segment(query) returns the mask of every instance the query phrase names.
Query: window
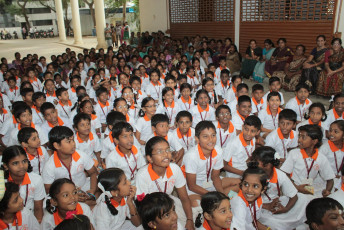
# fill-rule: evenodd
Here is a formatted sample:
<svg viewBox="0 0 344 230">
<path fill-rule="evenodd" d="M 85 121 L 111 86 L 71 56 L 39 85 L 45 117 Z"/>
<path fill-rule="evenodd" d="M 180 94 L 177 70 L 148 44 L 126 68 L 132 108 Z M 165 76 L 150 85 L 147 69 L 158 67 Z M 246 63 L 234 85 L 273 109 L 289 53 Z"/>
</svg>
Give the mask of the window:
<svg viewBox="0 0 344 230">
<path fill-rule="evenodd" d="M 51 10 L 48 8 L 28 8 L 27 11 L 28 14 L 38 14 L 51 13 Z"/>
<path fill-rule="evenodd" d="M 34 27 L 35 26 L 40 26 L 53 25 L 53 21 L 51 20 L 34 20 L 36 21 L 32 21 Z"/>
</svg>

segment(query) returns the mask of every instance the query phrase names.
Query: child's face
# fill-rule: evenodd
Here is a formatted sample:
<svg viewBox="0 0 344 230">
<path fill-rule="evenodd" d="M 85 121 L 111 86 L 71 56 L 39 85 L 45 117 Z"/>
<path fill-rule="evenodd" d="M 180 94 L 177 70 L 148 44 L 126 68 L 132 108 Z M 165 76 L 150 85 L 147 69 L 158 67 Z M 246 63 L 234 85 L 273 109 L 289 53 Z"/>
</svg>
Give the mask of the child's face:
<svg viewBox="0 0 344 230">
<path fill-rule="evenodd" d="M 176 87 L 176 82 L 171 79 L 167 81 L 166 80 L 165 85 L 166 87 L 170 87 L 170 88 L 174 89 L 175 85 Z"/>
<path fill-rule="evenodd" d="M 264 189 L 260 181 L 260 176 L 256 174 L 248 174 L 243 180 L 241 185 L 241 189 L 246 200 L 250 203 L 252 203 L 263 193 Z"/>
<path fill-rule="evenodd" d="M 215 66 L 211 66 L 209 69 L 209 71 L 210 71 L 215 73 L 216 69 L 216 67 Z"/>
<path fill-rule="evenodd" d="M 12 193 L 10 200 L 9 198 L 8 206 L 6 210 L 6 212 L 11 213 L 15 213 L 23 209 L 24 208 L 23 199 L 21 197 L 19 192 L 14 192 L 16 193 Z"/>
<path fill-rule="evenodd" d="M 39 133 L 35 132 L 31 134 L 30 138 L 29 138 L 27 143 L 24 143 L 28 146 L 27 147 L 38 149 L 41 145 L 40 139 L 38 134 Z"/>
<path fill-rule="evenodd" d="M 34 78 L 35 76 L 35 72 L 31 70 L 31 71 L 28 72 L 29 79 L 30 78 Z"/>
<path fill-rule="evenodd" d="M 42 97 L 40 97 L 37 99 L 36 100 L 34 103 L 34 105 L 38 108 L 40 108 L 43 103 L 46 102 L 46 97 L 45 99 L 42 95 Z"/>
<path fill-rule="evenodd" d="M 68 91 L 64 91 L 64 93 L 63 91 L 59 97 L 58 96 L 59 100 L 64 101 L 68 101 L 69 99 Z"/>
<path fill-rule="evenodd" d="M 115 80 L 110 80 L 110 83 L 111 87 L 115 89 L 117 86 L 117 81 Z"/>
<path fill-rule="evenodd" d="M 189 88 L 185 88 L 181 91 L 181 95 L 185 98 L 189 98 L 190 94 L 191 96 L 191 90 Z"/>
<path fill-rule="evenodd" d="M 33 92 L 29 92 L 24 96 L 23 101 L 25 102 L 32 103 L 32 98 Z"/>
<path fill-rule="evenodd" d="M 259 160 L 257 161 L 258 163 L 258 167 L 263 169 L 267 175 L 270 175 L 273 169 L 273 167 L 271 163 L 270 163 L 263 165 L 265 164 L 261 161 Z"/>
<path fill-rule="evenodd" d="M 116 108 L 115 106 L 114 110 L 120 112 L 124 115 L 126 116 L 128 111 L 128 106 L 126 102 L 124 101 L 120 101 L 116 104 Z"/>
<path fill-rule="evenodd" d="M 237 96 L 238 97 L 239 97 L 243 95 L 247 95 L 248 97 L 248 90 L 246 88 L 242 88 L 242 90 L 241 88 L 239 92 L 238 90 L 236 94 Z"/>
<path fill-rule="evenodd" d="M 53 78 L 52 74 L 49 73 L 45 75 L 44 79 L 46 80 L 50 79 L 53 80 Z"/>
<path fill-rule="evenodd" d="M 250 141 L 256 136 L 259 134 L 260 130 L 253 126 L 245 125 L 243 125 L 242 132 L 243 132 L 243 136 L 244 140 L 249 141 Z"/>
<path fill-rule="evenodd" d="M 210 128 L 211 129 L 205 129 L 200 133 L 199 137 L 196 137 L 196 139 L 202 149 L 204 149 L 208 151 L 212 151 L 214 149 L 216 142 L 216 132 L 214 129 Z"/>
<path fill-rule="evenodd" d="M 22 113 L 19 117 L 18 119 L 17 117 L 17 122 L 21 124 L 26 127 L 29 127 L 31 125 L 32 119 L 32 115 L 27 109 L 26 111 Z"/>
<path fill-rule="evenodd" d="M 163 97 L 164 100 L 169 103 L 172 103 L 174 99 L 174 97 L 173 90 L 172 92 L 171 90 L 167 92 Z"/>
<path fill-rule="evenodd" d="M 331 140 L 333 142 L 343 142 L 343 138 L 344 132 L 339 128 L 338 124 L 331 124 L 329 131 L 329 140 Z"/>
<path fill-rule="evenodd" d="M 271 110 L 278 110 L 279 106 L 280 106 L 281 102 L 278 96 L 274 96 L 269 98 L 271 99 L 268 101 L 269 106 Z"/>
<path fill-rule="evenodd" d="M 55 78 L 55 82 L 60 85 L 62 82 L 62 78 L 60 76 L 56 76 Z"/>
<path fill-rule="evenodd" d="M 241 82 L 242 84 L 242 79 L 240 78 L 236 78 L 233 83 L 233 86 L 236 88 Z"/>
<path fill-rule="evenodd" d="M 226 61 L 224 60 L 220 60 L 219 64 L 220 64 L 221 67 L 225 67 L 226 63 Z"/>
<path fill-rule="evenodd" d="M 239 105 L 237 105 L 237 109 L 240 115 L 244 116 L 245 117 L 249 116 L 250 115 L 252 110 L 251 103 L 252 102 L 244 102 Z"/>
<path fill-rule="evenodd" d="M 187 83 L 187 79 L 183 78 L 179 80 L 178 83 L 180 85 L 185 84 L 183 83 Z"/>
<path fill-rule="evenodd" d="M 11 80 L 7 82 L 9 83 L 8 84 L 10 88 L 14 88 L 16 85 L 16 81 L 12 80 Z"/>
<path fill-rule="evenodd" d="M 134 94 L 131 90 L 131 89 L 128 88 L 124 90 L 122 96 L 126 101 L 131 103 L 132 102 L 134 98 Z"/>
<path fill-rule="evenodd" d="M 147 158 L 148 162 L 158 166 L 160 167 L 167 168 L 169 165 L 172 158 L 170 147 L 167 142 L 159 142 L 153 146 L 152 155 L 153 156 L 147 156 Z"/>
<path fill-rule="evenodd" d="M 207 94 L 203 93 L 199 95 L 197 99 L 197 103 L 202 107 L 206 107 L 208 105 L 209 101 L 209 96 Z"/>
<path fill-rule="evenodd" d="M 130 195 L 131 183 L 131 182 L 127 179 L 125 174 L 124 173 L 121 177 L 120 182 L 118 185 L 118 194 L 121 197 L 125 197 Z M 114 196 L 118 195 L 117 194 L 115 191 L 111 191 L 112 195 Z"/>
<path fill-rule="evenodd" d="M 93 107 L 91 103 L 89 102 L 88 102 L 82 107 L 84 108 L 80 108 L 80 111 L 87 114 L 91 115 L 93 111 Z"/>
<path fill-rule="evenodd" d="M 166 137 L 168 133 L 169 129 L 169 123 L 165 122 L 161 122 L 157 124 L 156 127 L 152 126 L 153 133 L 154 131 L 158 137 L 159 136 Z"/>
<path fill-rule="evenodd" d="M 189 117 L 181 117 L 177 123 L 178 128 L 179 128 L 182 133 L 187 133 L 189 130 L 192 124 L 191 119 L 190 121 Z"/>
<path fill-rule="evenodd" d="M 75 186 L 75 185 L 67 183 L 66 183 L 61 186 L 60 191 L 56 196 L 56 201 L 55 199 L 51 199 L 52 205 L 59 208 L 61 210 L 67 211 L 71 211 L 75 210 L 78 202 L 78 191 Z"/>
<path fill-rule="evenodd" d="M 319 124 L 317 123 L 321 122 L 321 120 L 324 114 L 323 114 L 321 109 L 318 107 L 313 107 L 311 111 L 309 112 L 310 120 L 315 124 Z"/>
<path fill-rule="evenodd" d="M 134 90 L 138 92 L 140 89 L 141 91 L 141 83 L 138 81 L 133 81 L 131 85 Z"/>
<path fill-rule="evenodd" d="M 56 109 L 48 109 L 44 112 L 43 116 L 44 114 L 44 117 L 48 122 L 53 124 L 57 122 L 58 120 L 58 114 Z"/>
<path fill-rule="evenodd" d="M 300 90 L 296 92 L 296 96 L 300 102 L 305 102 L 306 100 L 309 96 L 309 91 L 307 89 L 301 88 Z"/>
<path fill-rule="evenodd" d="M 72 87 L 76 89 L 80 84 L 81 86 L 81 83 L 79 79 L 75 78 L 74 78 L 71 83 Z"/>
<path fill-rule="evenodd" d="M 280 128 L 283 135 L 289 135 L 289 134 L 295 126 L 295 122 L 291 121 L 292 120 L 288 120 L 281 118 L 283 119 L 280 119 L 278 123 L 279 127 Z"/>
<path fill-rule="evenodd" d="M 221 81 L 226 84 L 227 84 L 227 83 L 229 79 L 229 75 L 227 74 L 221 74 Z"/>
<path fill-rule="evenodd" d="M 339 97 L 339 99 L 338 97 L 334 103 L 334 108 L 336 111 L 336 112 L 341 114 L 344 110 L 344 97 Z"/>
<path fill-rule="evenodd" d="M 123 74 L 121 76 L 120 74 L 119 81 L 120 84 L 125 86 L 129 84 L 128 83 L 129 81 L 127 76 Z"/>
<path fill-rule="evenodd" d="M 163 230 L 177 230 L 178 228 L 178 224 L 177 222 L 178 218 L 177 214 L 175 210 L 175 206 L 173 205 L 172 209 L 168 212 L 164 214 L 161 218 L 161 219 L 158 217 L 156 217 L 154 223 L 150 222 L 149 221 L 149 225 L 152 229 Z"/>
<path fill-rule="evenodd" d="M 91 128 L 91 122 L 89 120 L 85 119 L 86 120 L 81 120 L 77 125 L 77 127 L 75 127 L 77 132 L 83 135 L 89 135 Z"/>
<path fill-rule="evenodd" d="M 156 105 L 154 100 L 150 100 L 150 101 L 146 103 L 146 105 L 142 108 L 145 113 L 151 115 L 149 116 L 153 116 L 156 112 Z"/>
<path fill-rule="evenodd" d="M 316 139 L 313 140 L 311 137 L 309 137 L 306 131 L 300 131 L 298 136 L 298 140 L 299 148 L 302 149 L 313 147 L 317 144 L 318 140 Z"/>
<path fill-rule="evenodd" d="M 53 143 L 54 147 L 58 150 L 57 151 L 63 154 L 70 155 L 74 153 L 76 148 L 75 145 L 74 137 L 72 135 L 71 137 L 63 139 L 60 143 Z"/>
<path fill-rule="evenodd" d="M 11 175 L 15 175 L 17 177 L 24 177 L 28 169 L 29 161 L 26 155 L 21 155 L 11 158 L 8 164 L 4 164 L 5 170 L 7 170 L 9 171 Z"/>
<path fill-rule="evenodd" d="M 108 99 L 108 93 L 106 92 L 101 93 L 98 97 L 99 101 L 103 103 L 104 105 Z"/>
<path fill-rule="evenodd" d="M 194 76 L 195 72 L 194 69 L 191 69 L 186 73 L 190 76 Z"/>
<path fill-rule="evenodd" d="M 318 229 L 325 230 L 340 230 L 344 229 L 344 224 L 343 211 L 337 208 L 335 209 L 327 210 L 321 220 L 322 224 L 320 225 L 318 225 Z"/>
<path fill-rule="evenodd" d="M 226 199 L 224 200 L 222 200 L 218 208 L 214 210 L 211 216 L 210 216 L 212 223 L 222 229 L 229 229 L 230 227 L 233 215 L 231 211 L 231 208 L 230 201 Z"/>
<path fill-rule="evenodd" d="M 129 131 L 123 130 L 121 134 L 119 136 L 118 141 L 118 145 L 123 148 L 127 150 L 131 150 L 134 142 L 134 135 L 132 131 Z"/>
<path fill-rule="evenodd" d="M 281 84 L 280 81 L 274 81 L 269 87 L 271 91 L 275 92 L 279 92 L 280 88 L 281 88 Z"/>
<path fill-rule="evenodd" d="M 213 81 L 209 81 L 204 85 L 204 89 L 208 92 L 213 92 L 214 90 L 214 82 Z"/>
<path fill-rule="evenodd" d="M 229 123 L 229 121 L 230 121 L 232 117 L 230 111 L 227 109 L 223 109 L 225 108 L 221 109 L 220 109 L 217 119 L 220 123 Z"/>
<path fill-rule="evenodd" d="M 255 98 L 255 99 L 258 103 L 262 98 L 264 95 L 264 91 L 260 90 L 257 90 L 252 93 L 252 97 Z"/>
<path fill-rule="evenodd" d="M 155 83 L 158 82 L 159 78 L 159 75 L 158 74 L 154 72 L 155 73 L 152 73 L 150 77 L 151 81 Z"/>
</svg>

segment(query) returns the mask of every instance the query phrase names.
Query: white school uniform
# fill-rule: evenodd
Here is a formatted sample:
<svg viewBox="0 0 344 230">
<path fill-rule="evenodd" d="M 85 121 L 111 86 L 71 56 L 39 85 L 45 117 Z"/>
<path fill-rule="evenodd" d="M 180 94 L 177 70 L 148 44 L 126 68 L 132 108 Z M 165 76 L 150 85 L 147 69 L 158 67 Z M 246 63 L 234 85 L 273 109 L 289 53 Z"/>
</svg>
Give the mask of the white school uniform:
<svg viewBox="0 0 344 230">
<path fill-rule="evenodd" d="M 231 200 L 231 208 L 233 215 L 233 217 L 231 225 L 231 229 L 250 230 L 255 230 L 259 228 L 254 227 L 259 220 L 261 216 L 262 208 L 263 201 L 261 196 L 255 201 L 253 205 L 249 204 L 247 200 L 245 198 L 242 191 L 240 190 L 237 196 L 236 196 L 232 199 Z M 256 217 L 255 221 L 254 217 Z"/>
<path fill-rule="evenodd" d="M 71 110 L 73 106 L 72 102 L 69 100 L 67 105 L 63 105 L 61 101 L 59 101 L 57 105 L 54 107 L 57 109 L 58 115 L 60 118 L 63 118 L 71 121 L 72 123 Z"/>
<path fill-rule="evenodd" d="M 33 87 L 34 92 L 41 92 L 43 88 L 41 81 L 36 77 L 35 76 L 34 80 L 30 79 L 29 80 L 31 84 Z"/>
<path fill-rule="evenodd" d="M 234 126 L 236 130 L 240 130 L 241 131 L 242 129 L 242 125 L 243 127 L 245 119 L 242 115 L 241 116 L 237 110 L 234 110 L 234 112 L 232 112 L 232 119 L 231 121 Z"/>
<path fill-rule="evenodd" d="M 72 131 L 73 129 L 69 119 L 63 118 L 58 117 L 58 126 L 65 126 L 71 129 Z M 41 127 L 42 127 L 42 129 L 47 137 L 48 137 L 48 135 L 50 131 L 54 126 L 52 124 L 45 120 Z"/>
<path fill-rule="evenodd" d="M 97 133 L 96 130 L 96 129 L 100 129 L 101 132 L 101 125 L 100 120 L 97 115 L 93 114 L 91 114 L 91 128 L 93 133 Z"/>
<path fill-rule="evenodd" d="M 218 104 L 219 102 L 219 98 L 217 92 L 208 92 L 208 94 L 210 98 L 211 103 L 209 104 L 213 107 L 214 107 L 215 101 L 215 99 Z"/>
<path fill-rule="evenodd" d="M 95 105 L 94 110 L 95 111 L 97 116 L 100 120 L 101 124 L 106 124 L 106 116 L 107 116 L 109 112 L 113 110 L 113 105 L 109 103 L 109 101 L 108 100 L 104 106 L 99 100 L 98 103 Z"/>
<path fill-rule="evenodd" d="M 288 156 L 286 160 L 281 167 L 281 170 L 288 174 L 292 174 L 292 179 L 296 185 L 304 184 L 307 179 L 313 179 L 314 182 L 316 178 L 319 182 L 320 183 L 313 183 L 314 189 L 314 195 L 320 197 L 323 189 L 326 187 L 320 181 L 324 180 L 325 181 L 329 180 L 334 179 L 335 175 L 332 169 L 330 164 L 325 156 L 319 153 L 317 148 L 316 153 L 311 157 L 308 156 L 306 152 L 302 149 L 297 148 L 290 151 Z M 319 176 L 322 178 L 317 178 Z"/>
<path fill-rule="evenodd" d="M 111 103 L 109 104 L 113 104 L 114 101 L 117 97 L 117 92 L 113 90 L 112 86 L 109 92 L 108 101 Z"/>
<path fill-rule="evenodd" d="M 145 91 L 147 95 L 152 97 L 154 100 L 158 100 L 160 104 L 160 102 L 162 97 L 162 89 L 166 87 L 161 83 L 158 80 L 158 83 L 156 85 L 152 82 L 151 82 L 146 86 Z"/>
<path fill-rule="evenodd" d="M 227 82 L 227 85 L 225 85 L 221 82 L 223 81 L 220 81 L 219 84 L 216 85 L 215 88 L 216 93 L 224 99 L 225 99 L 225 95 L 226 95 L 230 88 L 230 81 Z"/>
<path fill-rule="evenodd" d="M 3 143 L 9 143 L 9 141 L 11 137 L 11 131 L 17 126 L 17 122 L 13 115 L 11 115 L 11 118 L 5 119 L 6 120 L 2 123 L 0 122 L 2 125 L 1 129 L 0 130 L 0 135 L 3 135 L 1 139 L 2 139 Z M 1 158 L 3 156 L 0 156 L 0 160 Z M 4 113 L 2 116 L 3 117 Z"/>
<path fill-rule="evenodd" d="M 304 120 L 304 116 L 307 111 L 308 113 L 308 110 L 310 106 L 312 103 L 310 99 L 306 99 L 305 103 L 303 104 L 301 104 L 297 97 L 292 97 L 287 103 L 285 108 L 288 109 L 290 109 L 296 112 L 297 116 L 297 121 L 302 121 Z"/>
<path fill-rule="evenodd" d="M 75 151 L 72 155 L 72 159 L 70 168 L 69 172 L 60 160 L 56 152 L 52 155 L 46 163 L 42 175 L 44 184 L 52 184 L 56 179 L 63 178 L 69 178 L 74 182 L 76 186 L 80 188 L 84 191 L 88 191 L 90 188 L 90 183 L 88 179 L 87 181 L 86 175 L 84 171 L 89 170 L 94 166 L 94 162 L 87 154 L 80 151 Z"/>
<path fill-rule="evenodd" d="M 234 100 L 235 100 L 236 96 L 236 88 L 232 85 L 227 91 L 225 95 L 224 94 L 225 98 L 225 103 L 227 103 L 227 104 Z"/>
<path fill-rule="evenodd" d="M 16 213 L 16 218 L 18 221 L 18 228 L 14 219 L 13 223 L 7 224 L 3 222 L 4 221 L 0 219 L 0 229 L 7 230 L 39 230 L 42 228 L 41 227 L 36 218 L 33 214 L 32 212 L 25 208 L 24 209 Z"/>
<path fill-rule="evenodd" d="M 146 73 L 144 73 L 144 76 L 140 76 L 141 82 L 142 82 L 141 87 L 141 89 L 145 90 L 148 85 L 149 85 L 150 81 L 149 75 Z"/>
<path fill-rule="evenodd" d="M 10 138 L 7 144 L 9 145 L 7 146 L 15 145 L 19 145 L 18 138 L 17 136 L 20 129 L 21 129 L 21 125 L 19 124 L 16 128 L 12 130 L 10 134 Z M 48 137 L 47 135 L 43 135 L 45 134 L 39 126 L 36 126 L 32 123 L 31 123 L 31 127 L 35 129 L 37 129 L 36 130 L 38 134 L 42 145 L 46 144 L 48 141 Z"/>
<path fill-rule="evenodd" d="M 134 91 L 134 94 L 138 94 L 138 96 L 136 100 L 137 104 L 140 105 L 141 105 L 143 99 L 147 97 L 147 95 L 144 91 L 140 90 L 136 91 L 138 92 Z"/>
<path fill-rule="evenodd" d="M 288 156 L 288 149 L 295 148 L 298 146 L 298 133 L 295 131 L 291 130 L 291 131 L 288 138 L 286 140 L 283 135 L 280 128 L 279 128 L 269 133 L 265 140 L 265 146 L 269 146 L 275 149 L 277 153 L 278 153 L 280 157 L 286 159 Z"/>
<path fill-rule="evenodd" d="M 185 170 L 185 173 L 196 174 L 196 185 L 200 186 L 209 191 L 216 191 L 212 181 L 211 176 L 213 170 L 219 170 L 223 168 L 223 161 L 222 150 L 219 146 L 215 146 L 210 156 L 206 159 L 201 148 L 199 145 L 197 145 L 190 149 L 184 156 L 182 166 Z M 188 195 L 196 194 L 188 189 L 187 189 Z"/>
<path fill-rule="evenodd" d="M 195 77 L 194 76 L 192 77 L 189 75 L 187 75 L 187 83 L 189 83 L 192 87 L 192 88 L 197 85 L 201 85 L 200 84 L 199 80 Z M 197 90 L 193 89 L 194 92 Z"/>
<path fill-rule="evenodd" d="M 153 133 L 151 125 L 151 121 L 146 115 L 143 117 L 138 118 L 137 122 L 136 123 L 136 129 L 141 133 L 140 138 L 143 141 L 148 141 L 148 138 L 153 135 Z"/>
<path fill-rule="evenodd" d="M 339 116 L 335 110 L 334 108 L 326 112 L 327 116 L 327 118 L 324 122 L 328 128 L 329 128 L 332 123 L 337 120 L 344 120 L 344 113 L 342 113 L 342 116 Z"/>
<path fill-rule="evenodd" d="M 56 96 L 56 92 L 54 91 L 53 95 L 51 95 L 48 93 L 46 93 L 46 102 L 49 102 L 55 105 L 55 101 L 58 101 L 58 98 Z"/>
<path fill-rule="evenodd" d="M 99 156 L 103 159 L 105 159 L 108 155 L 110 152 L 114 151 L 116 147 L 112 136 L 112 132 L 109 132 L 109 135 L 105 138 L 102 140 L 102 145 L 101 156 Z"/>
<path fill-rule="evenodd" d="M 329 195 L 328 197 L 336 200 L 343 206 L 344 206 L 344 185 L 342 185 L 340 189 L 337 191 Z"/>
<path fill-rule="evenodd" d="M 172 133 L 172 131 L 169 131 L 167 135 L 167 136 L 164 137 L 169 144 L 170 148 L 172 152 L 177 151 L 179 151 L 184 148 L 183 147 L 175 137 Z M 157 136 L 155 132 L 146 140 L 149 140 L 155 136 Z"/>
<path fill-rule="evenodd" d="M 13 124 L 12 120 L 13 121 L 11 118 L 12 118 L 12 114 L 7 110 L 3 108 L 0 110 L 2 110 L 2 114 L 0 114 L 0 130 L 3 130 L 2 129 L 3 126 L 4 128 L 4 124 L 5 126 L 7 122 L 8 124 L 7 120 L 10 120 L 11 124 Z M 0 131 L 0 134 L 2 134 L 2 132 Z"/>
<path fill-rule="evenodd" d="M 2 99 L 3 103 L 3 108 L 4 108 L 9 111 L 11 111 L 12 104 L 9 99 L 7 95 L 5 94 L 0 93 L 0 98 Z M 19 94 L 19 96 L 21 99 L 22 101 L 22 98 Z"/>
<path fill-rule="evenodd" d="M 231 112 L 234 111 L 238 110 L 237 109 L 238 102 L 238 98 L 235 98 L 235 99 L 231 101 L 228 103 L 228 107 L 230 108 Z"/>
<path fill-rule="evenodd" d="M 128 109 L 128 113 L 130 118 L 133 118 L 134 122 L 135 121 L 132 125 L 136 126 L 135 124 L 139 117 L 139 114 L 140 108 L 139 104 L 134 104 L 134 103 L 128 106 L 131 106 Z"/>
<path fill-rule="evenodd" d="M 71 101 L 73 105 L 78 101 L 78 96 L 77 98 L 76 90 L 72 87 L 68 89 L 68 92 L 69 98 Z"/>
<path fill-rule="evenodd" d="M 181 112 L 183 110 L 191 112 L 189 111 L 195 106 L 191 97 L 189 95 L 189 99 L 187 100 L 186 100 L 182 97 L 180 97 L 177 101 L 177 105 L 178 103 L 180 110 L 181 108 Z"/>
<path fill-rule="evenodd" d="M 108 168 L 114 167 L 119 168 L 123 170 L 128 180 L 131 180 L 131 183 L 135 185 L 135 177 L 137 173 L 138 170 L 145 165 L 146 165 L 146 161 L 140 150 L 134 146 L 132 146 L 131 154 L 128 158 L 126 154 L 125 154 L 121 152 L 118 146 L 117 146 L 114 151 L 110 152 L 108 156 L 107 156 L 105 160 L 106 166 Z"/>
<path fill-rule="evenodd" d="M 87 141 L 83 141 L 80 137 L 78 133 L 74 136 L 74 140 L 76 145 L 76 149 L 79 151 L 81 151 L 84 153 L 88 154 L 89 157 L 92 158 L 95 164 L 96 165 L 97 165 L 102 162 L 98 162 L 97 158 L 95 154 L 96 152 L 100 152 L 101 150 L 101 146 L 100 141 L 98 137 L 95 133 L 91 132 L 89 133 L 89 137 Z"/>
<path fill-rule="evenodd" d="M 243 171 L 247 169 L 247 165 L 246 162 L 248 158 L 252 156 L 252 152 L 255 150 L 255 146 L 256 142 L 255 138 L 250 141 L 250 144 L 247 144 L 245 140 L 244 141 L 243 133 L 240 133 L 239 135 L 232 139 L 224 150 L 223 159 L 232 167 Z M 241 175 L 229 172 L 226 171 L 226 177 L 237 178 L 241 178 Z"/>
<path fill-rule="evenodd" d="M 50 212 L 45 212 L 44 216 L 43 217 L 41 225 L 42 229 L 47 230 L 51 230 L 56 229 L 54 228 L 64 220 L 59 216 L 59 215 L 57 211 L 53 214 L 48 213 Z M 76 212 L 77 212 L 76 215 L 84 215 L 88 217 L 92 225 L 95 226 L 95 222 L 93 216 L 93 214 L 91 210 L 88 205 L 80 202 L 81 203 L 77 203 Z"/>
<path fill-rule="evenodd" d="M 323 142 L 323 144 L 319 149 L 319 154 L 323 155 L 327 158 L 336 177 L 336 178 L 334 178 L 334 189 L 340 189 L 342 185 L 342 175 L 341 170 L 343 166 L 344 160 L 344 146 L 342 149 L 338 149 L 334 144 L 332 141 L 328 140 L 329 141 Z M 338 179 L 337 176 L 339 177 Z"/>
<path fill-rule="evenodd" d="M 173 101 L 171 105 L 172 106 L 168 106 L 165 101 L 164 104 L 160 103 L 156 111 L 156 113 L 166 114 L 168 116 L 169 120 L 170 127 L 171 125 L 172 127 L 175 123 L 175 121 L 176 115 L 183 109 L 180 109 L 179 105 Z"/>
<path fill-rule="evenodd" d="M 224 68 L 225 69 L 229 70 L 229 68 L 225 66 L 226 67 L 222 67 L 220 66 L 215 70 L 214 77 L 214 83 L 217 85 L 221 80 L 221 72 Z M 232 74 L 228 75 L 231 76 L 231 75 Z"/>
<path fill-rule="evenodd" d="M 41 126 L 44 122 L 45 120 L 43 114 L 38 110 L 36 106 L 33 106 L 32 109 L 32 120 L 35 125 L 37 125 Z"/>
<path fill-rule="evenodd" d="M 280 107 L 279 109 L 278 107 L 278 111 L 276 115 L 277 116 L 273 116 L 272 114 L 269 106 L 265 107 L 267 108 L 261 110 L 258 114 L 258 118 L 260 119 L 262 124 L 265 129 L 274 130 L 278 128 L 278 120 L 279 114 L 281 111 Z"/>
<path fill-rule="evenodd" d="M 252 112 L 253 114 L 258 113 L 258 115 L 260 111 L 263 110 L 264 103 L 264 99 L 262 98 L 259 102 L 259 104 L 253 96 L 251 99 L 252 108 Z"/>
<path fill-rule="evenodd" d="M 184 153 L 186 153 L 189 149 L 193 147 L 197 144 L 195 138 L 195 132 L 194 128 L 190 127 L 189 131 L 188 131 L 187 135 L 182 135 L 179 129 L 180 128 L 177 128 L 171 131 L 171 135 L 169 135 L 169 140 L 171 140 L 171 142 L 178 142 L 184 149 Z"/>
<path fill-rule="evenodd" d="M 223 149 L 225 148 L 232 138 L 236 137 L 236 130 L 234 127 L 234 126 L 230 120 L 229 122 L 229 126 L 227 130 L 225 130 L 223 129 L 218 121 L 214 121 L 216 122 L 213 122 L 215 127 L 216 127 L 216 134 L 217 140 L 216 144 L 219 146 Z"/>
<path fill-rule="evenodd" d="M 20 91 L 18 86 L 15 86 L 15 89 L 9 89 L 11 88 L 6 89 L 5 93 L 6 93 L 7 96 L 10 101 L 15 101 L 16 98 L 19 94 L 20 96 Z"/>
<path fill-rule="evenodd" d="M 192 127 L 196 127 L 197 124 L 201 121 L 207 120 L 208 121 L 214 121 L 216 120 L 215 115 L 215 109 L 207 104 L 207 108 L 204 110 L 198 105 L 193 107 L 190 111 L 193 117 Z"/>
<path fill-rule="evenodd" d="M 323 135 L 323 141 L 326 141 L 327 140 L 326 135 L 326 130 L 329 130 L 329 128 L 326 124 L 326 123 L 319 121 L 321 122 L 317 125 L 321 128 Z M 314 124 L 311 120 L 310 118 L 306 120 L 304 120 L 296 126 L 296 131 L 297 129 L 298 131 L 299 127 L 310 124 Z"/>
<path fill-rule="evenodd" d="M 45 147 L 41 146 L 41 147 L 37 149 L 37 154 L 36 156 L 32 155 L 27 152 L 26 152 L 31 165 L 33 169 L 33 172 L 37 174 L 37 175 L 41 175 L 45 164 L 49 158 L 50 157 Z"/>
<path fill-rule="evenodd" d="M 267 101 L 268 103 L 267 98 L 269 93 L 273 91 L 268 91 L 263 97 L 263 108 L 266 108 L 268 104 Z M 280 94 L 281 98 L 281 104 L 280 104 L 281 106 L 284 105 L 285 101 L 284 103 L 284 98 L 283 93 L 279 91 L 278 93 Z"/>
</svg>

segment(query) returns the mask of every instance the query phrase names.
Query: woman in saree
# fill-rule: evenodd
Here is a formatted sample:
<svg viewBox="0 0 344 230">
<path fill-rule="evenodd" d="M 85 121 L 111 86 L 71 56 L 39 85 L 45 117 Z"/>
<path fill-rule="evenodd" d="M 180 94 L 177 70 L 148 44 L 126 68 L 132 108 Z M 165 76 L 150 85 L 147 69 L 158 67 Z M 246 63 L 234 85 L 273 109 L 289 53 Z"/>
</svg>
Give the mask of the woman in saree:
<svg viewBox="0 0 344 230">
<path fill-rule="evenodd" d="M 243 77 L 249 79 L 251 75 L 252 76 L 255 66 L 258 61 L 262 56 L 262 50 L 259 46 L 258 48 L 257 45 L 256 40 L 252 39 L 251 39 L 248 47 L 246 50 L 245 56 L 245 60 L 242 62 L 242 66 L 241 73 Z"/>
<path fill-rule="evenodd" d="M 264 78 L 265 76 L 266 78 L 265 69 L 265 65 L 266 61 L 270 60 L 271 57 L 275 49 L 274 46 L 273 42 L 269 39 L 264 40 L 264 44 L 263 55 L 262 59 L 256 63 L 253 73 L 253 80 L 258 82 L 261 83 L 263 82 Z"/>
<path fill-rule="evenodd" d="M 270 60 L 266 61 L 265 66 L 265 74 L 270 78 L 276 70 L 277 71 L 283 71 L 287 61 L 293 54 L 292 50 L 286 45 L 287 42 L 285 38 L 279 38 L 277 42 L 279 47 L 275 49 Z"/>
<path fill-rule="evenodd" d="M 240 74 L 241 64 L 241 57 L 237 50 L 237 48 L 235 44 L 231 44 L 230 49 L 229 47 L 228 53 L 226 59 L 226 66 L 230 69 L 232 77 L 233 75 L 234 74 Z"/>
<path fill-rule="evenodd" d="M 301 45 L 297 45 L 295 55 L 291 56 L 287 61 L 284 71 L 274 71 L 273 76 L 279 77 L 281 80 L 281 84 L 282 86 L 285 90 L 294 92 L 295 91 L 295 87 L 299 84 L 301 76 L 303 65 L 307 58 L 304 54 L 305 52 L 305 46 Z"/>
<path fill-rule="evenodd" d="M 342 40 L 338 38 L 334 38 L 331 43 L 331 48 L 325 52 L 325 69 L 320 72 L 319 79 L 317 87 L 317 95 L 328 96 L 335 95 L 341 93 L 344 81 L 344 51 L 342 46 Z"/>
<path fill-rule="evenodd" d="M 324 69 L 324 65 L 325 53 L 328 49 L 325 45 L 326 41 L 326 37 L 323 35 L 319 35 L 316 39 L 317 47 L 312 50 L 310 54 L 310 55 L 306 61 L 303 66 L 303 70 L 301 78 L 301 82 L 305 82 L 310 88 L 313 94 L 314 92 L 315 94 L 319 73 Z"/>
</svg>

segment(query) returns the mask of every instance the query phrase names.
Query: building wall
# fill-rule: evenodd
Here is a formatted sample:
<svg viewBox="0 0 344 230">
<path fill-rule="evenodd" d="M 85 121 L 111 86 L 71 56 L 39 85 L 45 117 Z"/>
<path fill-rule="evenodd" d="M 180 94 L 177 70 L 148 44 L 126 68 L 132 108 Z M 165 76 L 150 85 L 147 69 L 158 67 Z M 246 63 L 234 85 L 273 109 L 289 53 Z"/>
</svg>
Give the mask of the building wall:
<svg viewBox="0 0 344 230">
<path fill-rule="evenodd" d="M 154 32 L 160 30 L 164 32 L 169 29 L 169 14 L 168 9 L 167 0 L 142 0 L 144 1 L 139 1 L 140 15 L 140 21 L 141 31 L 145 31 Z"/>
</svg>

